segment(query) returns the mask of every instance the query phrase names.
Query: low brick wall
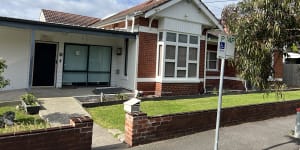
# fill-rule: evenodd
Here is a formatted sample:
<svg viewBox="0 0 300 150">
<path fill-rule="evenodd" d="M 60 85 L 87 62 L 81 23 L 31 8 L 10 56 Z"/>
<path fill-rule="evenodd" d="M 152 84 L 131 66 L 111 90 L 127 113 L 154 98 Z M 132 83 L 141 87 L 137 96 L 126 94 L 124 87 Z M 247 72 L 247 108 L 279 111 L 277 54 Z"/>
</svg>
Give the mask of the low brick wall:
<svg viewBox="0 0 300 150">
<path fill-rule="evenodd" d="M 0 135 L 0 149 L 3 150 L 91 150 L 92 138 L 93 120 L 88 117 L 78 117 L 70 119 L 70 125 L 61 127 L 50 128 L 25 132 L 21 132 L 8 134 L 4 134 Z"/>
<path fill-rule="evenodd" d="M 134 146 L 160 140 L 167 139 L 190 134 L 197 132 L 213 129 L 215 128 L 216 118 L 216 110 L 208 110 L 206 111 L 201 111 L 185 113 L 182 113 L 167 115 L 151 117 L 144 113 L 132 114 L 126 114 L 125 125 L 125 142 L 130 146 Z M 294 114 L 296 113 L 295 109 L 300 107 L 300 100 L 293 101 L 279 102 L 253 105 L 236 107 L 230 108 L 226 108 L 222 109 L 221 122 L 221 126 L 226 126 L 235 125 L 243 123 L 262 120 Z"/>
</svg>

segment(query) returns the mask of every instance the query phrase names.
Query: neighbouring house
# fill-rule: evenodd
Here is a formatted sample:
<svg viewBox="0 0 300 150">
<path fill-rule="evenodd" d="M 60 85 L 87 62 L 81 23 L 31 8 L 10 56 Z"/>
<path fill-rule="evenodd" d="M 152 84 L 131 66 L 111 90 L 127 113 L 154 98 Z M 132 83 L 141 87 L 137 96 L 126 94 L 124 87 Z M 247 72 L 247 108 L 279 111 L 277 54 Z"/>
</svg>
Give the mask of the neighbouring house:
<svg viewBox="0 0 300 150">
<path fill-rule="evenodd" d="M 131 90 L 138 89 L 146 94 L 165 95 L 181 95 L 198 94 L 219 87 L 220 62 L 217 58 L 217 35 L 224 29 L 219 21 L 207 7 L 199 0 L 149 0 L 143 3 L 106 18 L 102 19 L 43 9 L 40 16 L 40 21 L 35 21 L 0 17 L 0 56 L 7 60 L 8 68 L 4 75 L 11 80 L 11 85 L 5 89 L 14 89 L 29 88 L 37 86 L 47 86 L 59 88 L 66 86 L 104 86 L 121 87 Z M 234 68 L 226 61 L 224 88 L 234 90 L 245 90 L 244 81 L 238 77 Z M 281 71 L 276 71 L 275 78 L 282 79 L 282 63 L 274 63 L 275 67 Z"/>
</svg>

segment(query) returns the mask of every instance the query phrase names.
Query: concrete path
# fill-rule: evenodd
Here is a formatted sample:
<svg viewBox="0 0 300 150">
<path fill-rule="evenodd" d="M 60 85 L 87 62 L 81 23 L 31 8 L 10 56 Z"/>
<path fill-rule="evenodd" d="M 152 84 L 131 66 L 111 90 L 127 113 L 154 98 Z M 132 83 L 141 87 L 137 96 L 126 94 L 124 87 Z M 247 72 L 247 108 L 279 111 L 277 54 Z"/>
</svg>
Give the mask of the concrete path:
<svg viewBox="0 0 300 150">
<path fill-rule="evenodd" d="M 49 121 L 51 126 L 57 126 L 68 125 L 69 123 L 69 119 L 70 117 L 83 116 L 90 116 L 86 110 L 81 107 L 81 106 L 74 98 L 70 97 L 58 97 L 56 98 L 41 98 L 39 99 L 41 103 L 42 107 L 42 109 L 40 112 L 40 116 L 45 119 Z M 93 131 L 93 142 L 92 147 L 94 148 L 98 148 L 100 149 L 105 147 L 117 145 L 122 143 L 115 138 L 105 129 L 96 124 L 94 124 Z"/>
<path fill-rule="evenodd" d="M 229 127 L 221 128 L 220 133 L 220 139 L 219 150 L 299 150 L 300 141 L 289 136 L 289 132 L 294 128 L 295 124 L 295 115 L 291 116 L 271 119 L 270 120 L 248 123 Z M 213 150 L 215 129 L 210 131 L 202 132 L 195 134 L 178 138 L 162 141 L 131 148 L 131 150 Z"/>
</svg>

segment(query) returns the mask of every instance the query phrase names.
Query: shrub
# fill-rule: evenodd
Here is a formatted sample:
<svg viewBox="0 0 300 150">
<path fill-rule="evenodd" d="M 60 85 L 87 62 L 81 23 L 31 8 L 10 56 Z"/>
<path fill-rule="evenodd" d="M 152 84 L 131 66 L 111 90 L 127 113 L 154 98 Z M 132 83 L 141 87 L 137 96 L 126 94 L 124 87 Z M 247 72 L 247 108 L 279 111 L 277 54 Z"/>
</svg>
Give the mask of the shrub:
<svg viewBox="0 0 300 150">
<path fill-rule="evenodd" d="M 32 94 L 25 94 L 21 96 L 21 100 L 23 100 L 24 101 L 26 105 L 36 105 L 37 101 L 38 102 L 36 97 Z"/>
<path fill-rule="evenodd" d="M 2 76 L 4 75 L 2 75 L 4 71 L 7 67 L 6 63 L 5 65 L 5 59 L 4 61 L 1 57 L 0 60 L 0 88 L 4 88 L 5 86 L 9 85 L 9 80 L 7 80 Z"/>
</svg>

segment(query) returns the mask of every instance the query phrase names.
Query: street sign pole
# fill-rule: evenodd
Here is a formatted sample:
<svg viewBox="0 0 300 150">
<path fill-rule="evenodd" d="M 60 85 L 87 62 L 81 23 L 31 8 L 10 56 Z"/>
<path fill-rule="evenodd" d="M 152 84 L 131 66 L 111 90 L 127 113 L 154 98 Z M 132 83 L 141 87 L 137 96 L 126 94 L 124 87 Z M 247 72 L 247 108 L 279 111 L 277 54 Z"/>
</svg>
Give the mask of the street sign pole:
<svg viewBox="0 0 300 150">
<path fill-rule="evenodd" d="M 220 121 L 222 104 L 222 100 L 223 84 L 224 75 L 225 65 L 225 58 L 222 58 L 221 61 L 221 71 L 220 75 L 219 92 L 218 102 L 217 117 L 216 124 L 215 141 L 214 150 L 218 150 L 219 133 Z"/>
<path fill-rule="evenodd" d="M 218 107 L 217 111 L 216 128 L 215 139 L 214 150 L 218 150 L 219 136 L 220 121 L 221 117 L 222 101 L 223 83 L 224 77 L 225 63 L 225 59 L 227 59 L 234 58 L 235 42 L 235 37 L 233 36 L 221 34 L 219 34 L 218 44 L 217 57 L 217 58 L 221 59 L 221 68 L 220 79 L 219 88 Z"/>
</svg>

